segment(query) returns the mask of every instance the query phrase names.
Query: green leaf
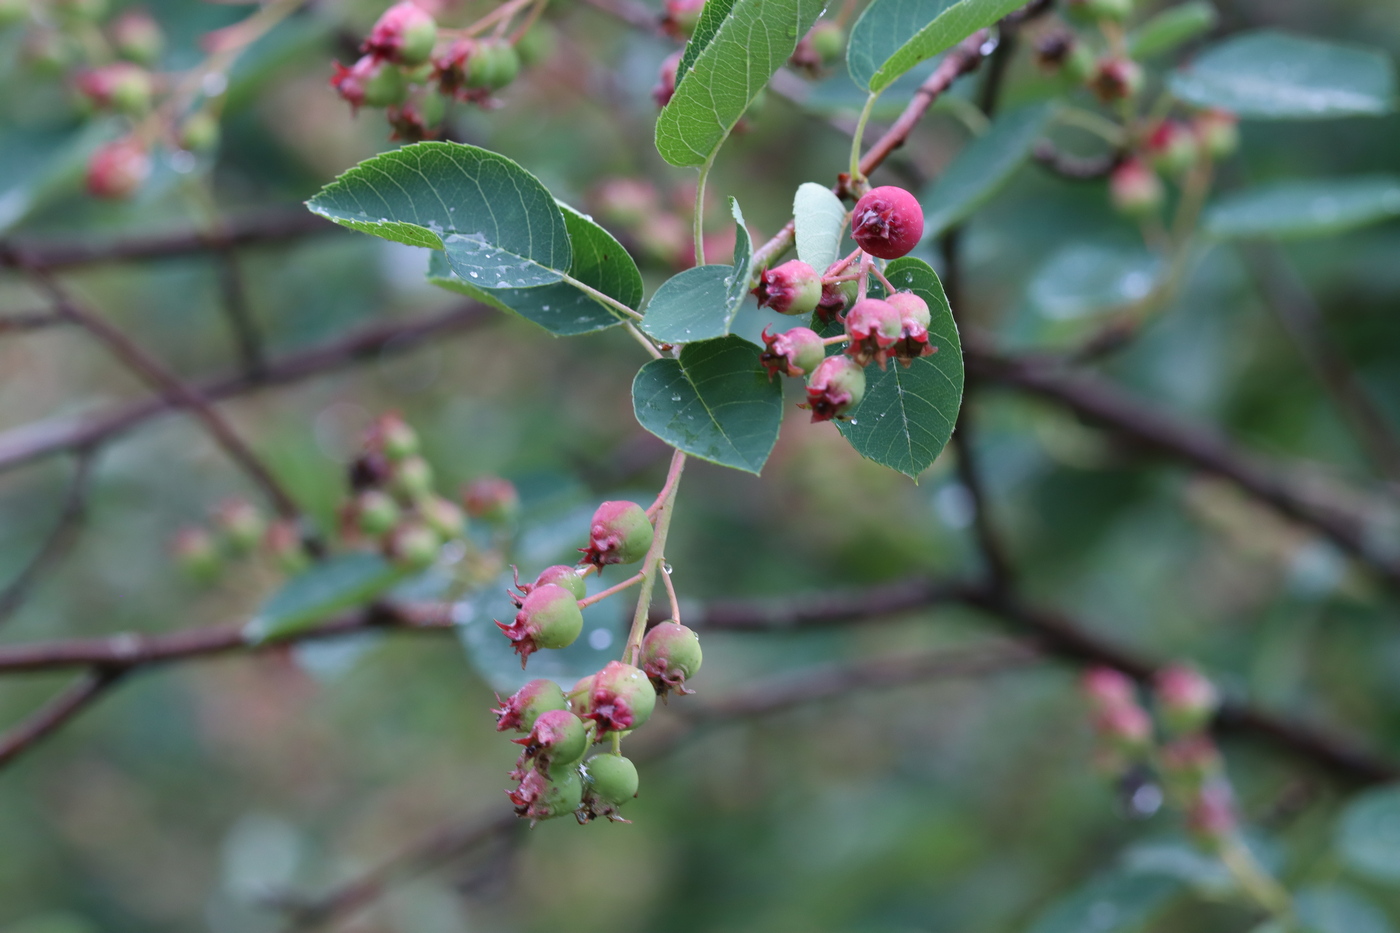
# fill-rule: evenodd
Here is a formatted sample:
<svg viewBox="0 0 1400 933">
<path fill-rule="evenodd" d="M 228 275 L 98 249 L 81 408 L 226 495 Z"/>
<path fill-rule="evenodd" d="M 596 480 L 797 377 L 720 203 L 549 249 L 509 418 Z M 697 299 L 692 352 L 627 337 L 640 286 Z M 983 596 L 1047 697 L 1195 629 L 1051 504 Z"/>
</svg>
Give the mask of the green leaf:
<svg viewBox="0 0 1400 933">
<path fill-rule="evenodd" d="M 1285 181 L 1250 189 L 1224 197 L 1208 209 L 1203 220 L 1206 232 L 1218 238 L 1262 238 L 1275 239 L 1323 236 L 1400 216 L 1400 177 L 1375 175 L 1341 179 Z"/>
<path fill-rule="evenodd" d="M 1370 879 L 1391 884 L 1400 883 L 1400 786 L 1390 786 L 1369 791 L 1355 797 L 1342 813 L 1336 825 L 1335 848 L 1349 868 Z"/>
<path fill-rule="evenodd" d="M 808 182 L 800 185 L 795 193 L 793 209 L 795 240 L 798 258 L 820 273 L 825 271 L 838 257 L 847 211 L 840 199 L 825 186 Z"/>
<path fill-rule="evenodd" d="M 572 258 L 568 227 L 554 199 L 536 178 L 510 159 L 477 147 L 447 142 L 421 142 L 373 157 L 348 170 L 306 203 L 312 212 L 353 229 L 410 245 L 444 250 L 449 267 L 464 281 L 480 289 L 525 288 L 559 282 L 570 267 Z"/>
<path fill-rule="evenodd" d="M 1137 60 L 1166 53 L 1214 28 L 1219 18 L 1214 5 L 1206 0 L 1191 0 L 1185 3 L 1167 8 L 1149 19 L 1128 35 L 1128 56 Z"/>
<path fill-rule="evenodd" d="M 736 239 L 732 266 L 710 264 L 685 270 L 663 283 L 649 302 L 641 327 L 644 332 L 662 342 L 680 344 L 713 339 L 729 334 L 735 316 L 749 291 L 748 285 L 752 264 L 752 243 L 736 198 L 730 198 L 730 208 L 736 223 Z"/>
<path fill-rule="evenodd" d="M 1024 5 L 1025 0 L 874 0 L 852 28 L 847 54 L 848 67 L 854 82 L 873 93 L 879 93 L 914 66 L 952 47 L 978 30 L 991 25 L 1012 11 Z"/>
<path fill-rule="evenodd" d="M 867 386 L 865 396 L 848 421 L 838 423 L 839 429 L 859 454 L 914 478 L 931 465 L 951 437 L 963 393 L 964 371 L 958 331 L 941 284 L 934 270 L 924 261 L 907 257 L 890 262 L 884 274 L 897 289 L 910 289 L 927 303 L 931 312 L 930 343 L 938 347 L 937 353 L 915 360 L 908 368 L 892 360 L 884 371 L 872 366 L 866 368 Z"/>
<path fill-rule="evenodd" d="M 658 151 L 667 162 L 679 166 L 701 166 L 708 163 L 760 90 L 788 58 L 824 8 L 824 0 L 736 0 L 713 34 L 695 35 L 704 42 L 667 105 L 658 116 L 655 138 Z"/>
<path fill-rule="evenodd" d="M 1295 36 L 1270 29 L 1238 36 L 1214 46 L 1170 77 L 1169 88 L 1178 98 L 1198 106 L 1222 108 L 1245 118 L 1278 119 L 1310 119 L 1387 113 L 1394 107 L 1395 79 L 1392 62 L 1380 51 Z"/>
<path fill-rule="evenodd" d="M 1004 186 L 1028 156 L 1035 142 L 1044 132 L 1054 112 L 1053 104 L 1043 103 L 1023 107 L 997 118 L 988 131 L 967 145 L 923 196 L 926 237 L 934 237 L 970 216 Z"/>
<path fill-rule="evenodd" d="M 1041 914 L 1030 928 L 1030 933 L 1129 933 L 1140 928 L 1180 890 L 1180 882 L 1166 876 L 1113 872 L 1094 879 L 1076 891 L 1057 901 Z"/>
<path fill-rule="evenodd" d="M 1113 308 L 1121 307 L 1143 299 L 1152 291 L 1160 266 L 1159 260 L 1145 250 L 1076 242 L 1057 252 L 1035 273 L 1028 287 L 1029 300 L 1039 313 L 1052 320 L 1070 320 Z"/>
<path fill-rule="evenodd" d="M 505 311 L 516 313 L 559 336 L 570 336 L 602 330 L 621 323 L 620 313 L 566 281 L 530 288 L 487 290 L 473 287 L 453 272 L 444 253 L 434 252 L 430 257 L 428 280 L 438 286 L 470 296 Z M 571 240 L 573 260 L 570 276 L 634 309 L 640 304 L 643 292 L 641 275 L 633 259 L 605 229 L 564 203 L 558 202 Z"/>
<path fill-rule="evenodd" d="M 677 69 L 676 82 L 677 88 L 690 71 L 700 53 L 709 46 L 718 33 L 721 26 L 733 9 L 737 0 L 705 0 L 695 29 L 685 46 Z"/>
<path fill-rule="evenodd" d="M 1394 933 L 1394 927 L 1382 911 L 1371 902 L 1353 891 L 1338 887 L 1317 888 L 1298 891 L 1293 900 L 1298 933 Z"/>
<path fill-rule="evenodd" d="M 244 628 L 243 637 L 247 643 L 256 644 L 292 635 L 342 612 L 368 603 L 391 588 L 404 577 L 404 573 L 376 553 L 352 552 L 331 557 L 286 582 L 284 586 L 268 599 Z"/>
<path fill-rule="evenodd" d="M 736 335 L 684 346 L 679 359 L 651 360 L 638 372 L 633 385 L 634 410 L 639 423 L 648 431 L 686 453 L 715 463 L 758 474 L 776 442 L 782 417 L 782 392 L 780 383 L 770 380 L 759 361 L 759 349 Z"/>
</svg>

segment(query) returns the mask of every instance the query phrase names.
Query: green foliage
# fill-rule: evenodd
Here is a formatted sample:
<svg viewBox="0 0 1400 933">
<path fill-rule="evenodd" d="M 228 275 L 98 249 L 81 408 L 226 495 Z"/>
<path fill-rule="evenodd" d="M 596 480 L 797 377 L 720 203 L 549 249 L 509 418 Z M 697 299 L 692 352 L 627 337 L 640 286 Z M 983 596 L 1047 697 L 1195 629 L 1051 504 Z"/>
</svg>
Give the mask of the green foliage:
<svg viewBox="0 0 1400 933">
<path fill-rule="evenodd" d="M 852 28 L 847 54 L 848 67 L 855 82 L 872 93 L 880 93 L 910 69 L 952 47 L 978 30 L 991 25 L 1007 14 L 1023 5 L 1022 0 L 873 0 Z"/>
<path fill-rule="evenodd" d="M 1299 933 L 1394 933 L 1394 927 L 1381 910 L 1368 900 L 1354 891 L 1338 887 L 1304 889 L 1294 897 L 1294 907 Z"/>
<path fill-rule="evenodd" d="M 799 186 L 794 196 L 793 211 L 795 244 L 798 258 L 821 273 L 838 259 L 847 209 L 828 187 L 806 181 Z"/>
<path fill-rule="evenodd" d="M 1389 786 L 1366 792 L 1351 801 L 1337 822 L 1335 844 L 1337 852 L 1350 869 L 1370 879 L 1389 884 L 1400 883 L 1400 788 Z"/>
<path fill-rule="evenodd" d="M 1365 176 L 1341 179 L 1282 181 L 1243 190 L 1224 197 L 1210 207 L 1203 219 L 1206 233 L 1219 238 L 1295 239 L 1326 236 L 1400 216 L 1400 176 Z"/>
<path fill-rule="evenodd" d="M 1165 54 L 1190 41 L 1211 31 L 1219 21 L 1219 13 L 1209 0 L 1190 0 L 1178 5 L 1167 7 L 1154 15 L 1129 33 L 1127 43 L 1129 55 L 1135 59 L 1145 59 Z"/>
<path fill-rule="evenodd" d="M 732 266 L 709 264 L 685 270 L 663 283 L 648 303 L 641 327 L 645 333 L 662 342 L 680 344 L 712 339 L 728 335 L 736 315 L 747 294 L 752 262 L 752 243 L 736 199 L 730 198 L 730 209 L 736 224 L 736 240 Z"/>
<path fill-rule="evenodd" d="M 1029 928 L 1029 933 L 1132 933 L 1142 929 L 1145 923 L 1181 890 L 1180 882 L 1165 876 L 1116 871 L 1095 879 L 1056 902 L 1043 912 Z"/>
<path fill-rule="evenodd" d="M 404 577 L 404 573 L 377 554 L 366 552 L 351 552 L 326 559 L 290 580 L 267 600 L 244 629 L 244 640 L 254 644 L 289 636 L 343 612 L 364 605 L 387 591 Z"/>
</svg>

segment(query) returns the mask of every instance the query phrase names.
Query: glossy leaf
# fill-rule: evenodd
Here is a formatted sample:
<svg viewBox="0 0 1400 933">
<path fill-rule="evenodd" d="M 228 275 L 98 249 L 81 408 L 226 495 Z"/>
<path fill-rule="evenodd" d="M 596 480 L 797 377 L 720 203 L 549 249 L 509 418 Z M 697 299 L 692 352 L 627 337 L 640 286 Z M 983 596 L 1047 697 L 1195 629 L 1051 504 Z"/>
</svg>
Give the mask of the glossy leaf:
<svg viewBox="0 0 1400 933">
<path fill-rule="evenodd" d="M 648 303 L 641 327 L 644 332 L 663 343 L 681 344 L 713 339 L 729 334 L 735 316 L 749 291 L 748 285 L 752 264 L 752 243 L 737 201 L 731 197 L 730 206 L 736 225 L 736 239 L 732 265 L 709 264 L 683 271 L 665 282 Z"/>
<path fill-rule="evenodd" d="M 924 261 L 907 257 L 891 262 L 884 272 L 896 289 L 909 289 L 927 302 L 931 313 L 930 343 L 938 347 L 937 353 L 915 360 L 908 368 L 892 360 L 884 371 L 873 365 L 866 368 L 867 387 L 863 401 L 852 412 L 851 420 L 839 423 L 840 430 L 855 450 L 863 456 L 914 478 L 931 465 L 951 437 L 962 398 L 964 371 L 958 331 L 941 284 L 934 270 Z"/>
<path fill-rule="evenodd" d="M 1391 786 L 1370 791 L 1355 797 L 1342 813 L 1336 825 L 1335 848 L 1349 868 L 1370 879 L 1393 884 L 1400 883 L 1400 786 Z"/>
<path fill-rule="evenodd" d="M 1097 878 L 1051 905 L 1029 928 L 1029 933 L 1128 933 L 1138 930 L 1181 889 L 1180 882 L 1166 876 L 1115 872 Z"/>
<path fill-rule="evenodd" d="M 916 65 L 950 48 L 980 29 L 991 25 L 1010 12 L 1024 5 L 1024 0 L 874 0 L 852 28 L 847 53 L 848 68 L 857 85 L 878 94 Z"/>
<path fill-rule="evenodd" d="M 1327 235 L 1400 216 L 1400 177 L 1376 175 L 1339 179 L 1286 181 L 1249 189 L 1226 196 L 1210 207 L 1204 218 L 1206 233 L 1221 238 L 1299 238 Z"/>
<path fill-rule="evenodd" d="M 1293 900 L 1298 933 L 1394 933 L 1395 928 L 1383 912 L 1373 903 L 1356 892 L 1340 887 L 1314 887 L 1297 892 Z"/>
<path fill-rule="evenodd" d="M 506 157 L 472 146 L 443 142 L 421 142 L 376 156 L 348 170 L 306 203 L 312 212 L 345 226 L 405 244 L 443 250 L 449 266 L 463 281 L 483 290 L 535 287 L 560 281 L 571 266 L 572 255 L 568 228 L 555 200 L 534 176 Z"/>
<path fill-rule="evenodd" d="M 1133 303 L 1146 297 L 1153 289 L 1160 263 L 1155 257 L 1143 250 L 1076 242 L 1054 254 L 1034 275 L 1028 287 L 1030 301 L 1040 314 L 1053 320 L 1068 320 Z"/>
<path fill-rule="evenodd" d="M 244 641 L 255 644 L 291 635 L 347 610 L 364 605 L 393 587 L 405 574 L 377 554 L 362 551 L 330 557 L 290 580 L 263 604 L 257 615 L 244 627 Z"/>
<path fill-rule="evenodd" d="M 704 40 L 676 88 L 674 95 L 658 116 L 655 137 L 657 149 L 665 160 L 676 166 L 701 166 L 708 163 L 755 97 L 788 58 L 824 8 L 823 0 L 737 0 L 711 35 L 697 30 L 696 38 Z"/>
<path fill-rule="evenodd" d="M 557 335 L 566 336 L 593 332 L 617 325 L 624 319 L 619 312 L 568 282 L 560 282 L 532 288 L 486 290 L 471 286 L 452 271 L 443 252 L 434 252 L 430 258 L 428 278 L 435 285 L 467 295 L 506 311 L 516 313 Z M 638 307 L 642 299 L 643 283 L 635 262 L 610 233 L 590 219 L 566 205 L 559 203 L 571 241 L 573 259 L 570 276 L 632 308 Z"/>
<path fill-rule="evenodd" d="M 1378 51 L 1266 30 L 1241 35 L 1215 45 L 1172 75 L 1168 84 L 1173 94 L 1192 105 L 1225 109 L 1245 118 L 1282 119 L 1310 119 L 1387 113 L 1394 107 L 1395 87 L 1394 67 L 1387 56 Z"/>
<path fill-rule="evenodd" d="M 967 218 L 999 191 L 1028 157 L 1034 144 L 1044 132 L 1054 112 L 1053 104 L 1034 104 L 1010 112 L 998 118 L 986 133 L 969 143 L 924 194 L 925 237 L 934 237 Z"/>
<path fill-rule="evenodd" d="M 776 442 L 782 417 L 782 391 L 779 382 L 770 380 L 759 362 L 759 349 L 737 336 L 686 345 L 678 359 L 651 360 L 638 372 L 633 384 L 634 409 L 640 425 L 669 444 L 700 459 L 758 474 Z"/>
<path fill-rule="evenodd" d="M 1130 33 L 1128 37 L 1128 48 L 1130 57 L 1140 59 L 1163 54 L 1210 31 L 1220 18 L 1213 4 L 1205 0 L 1190 0 L 1175 6 L 1171 6 L 1156 14 Z"/>
<path fill-rule="evenodd" d="M 793 212 L 795 241 L 798 258 L 820 273 L 825 271 L 838 258 L 847 210 L 841 200 L 825 186 L 808 182 L 799 186 L 794 197 Z"/>
<path fill-rule="evenodd" d="M 737 0 L 706 0 L 702 7 L 696 26 L 685 46 L 677 70 L 676 82 L 677 88 L 690 71 L 700 53 L 709 46 L 718 33 L 720 28 L 733 9 Z"/>
</svg>

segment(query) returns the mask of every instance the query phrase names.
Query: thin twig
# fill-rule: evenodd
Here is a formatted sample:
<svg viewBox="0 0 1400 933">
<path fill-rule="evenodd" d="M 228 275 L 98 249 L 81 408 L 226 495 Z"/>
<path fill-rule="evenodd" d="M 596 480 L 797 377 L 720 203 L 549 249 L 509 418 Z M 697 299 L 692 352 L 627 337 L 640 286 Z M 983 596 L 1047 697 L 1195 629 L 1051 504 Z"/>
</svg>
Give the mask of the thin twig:
<svg viewBox="0 0 1400 933">
<path fill-rule="evenodd" d="M 40 743 L 101 697 L 122 676 L 120 671 L 96 669 L 83 675 L 68 688 L 22 723 L 0 737 L 0 767 L 4 767 L 17 757 Z"/>
<path fill-rule="evenodd" d="M 86 514 L 88 494 L 96 455 L 96 450 L 86 449 L 77 452 L 74 473 L 53 528 L 33 557 L 0 594 L 0 623 L 4 622 L 23 604 L 30 590 L 48 568 L 60 559 L 69 549 Z"/>
<path fill-rule="evenodd" d="M 245 375 L 256 376 L 265 365 L 263 341 L 249 304 L 246 287 L 237 255 L 231 247 L 220 251 L 217 259 L 222 299 L 221 306 L 235 342 L 242 369 Z"/>
</svg>

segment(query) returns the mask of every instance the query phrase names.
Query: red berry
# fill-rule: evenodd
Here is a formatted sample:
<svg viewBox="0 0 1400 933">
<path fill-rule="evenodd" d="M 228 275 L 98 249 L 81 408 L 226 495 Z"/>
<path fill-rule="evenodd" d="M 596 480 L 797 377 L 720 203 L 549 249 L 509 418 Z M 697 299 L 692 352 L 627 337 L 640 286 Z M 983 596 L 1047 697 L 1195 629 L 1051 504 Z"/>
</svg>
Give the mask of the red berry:
<svg viewBox="0 0 1400 933">
<path fill-rule="evenodd" d="M 801 327 L 791 329 L 781 334 L 770 334 L 766 328 L 761 335 L 766 348 L 760 357 L 760 362 L 768 370 L 770 379 L 776 374 L 791 376 L 803 376 L 813 371 L 825 357 L 825 348 L 821 337 L 809 328 Z"/>
<path fill-rule="evenodd" d="M 88 163 L 86 178 L 86 188 L 93 196 L 110 199 L 124 199 L 134 194 L 149 175 L 151 170 L 151 162 L 144 145 L 135 139 L 129 137 L 103 145 L 94 152 Z"/>
<path fill-rule="evenodd" d="M 599 737 L 611 732 L 620 732 L 636 728 L 645 723 L 653 711 L 656 699 L 656 692 L 646 674 L 636 667 L 613 660 L 594 676 L 586 713 L 580 714 L 596 723 Z"/>
<path fill-rule="evenodd" d="M 861 366 L 847 356 L 837 355 L 825 359 L 818 365 L 809 378 L 806 390 L 807 400 L 805 406 L 811 410 L 813 423 L 846 417 L 847 412 L 862 401 L 866 386 L 865 374 Z"/>
<path fill-rule="evenodd" d="M 845 322 L 846 332 L 849 338 L 845 351 L 860 367 L 875 361 L 883 369 L 890 350 L 901 337 L 903 329 L 902 317 L 898 308 L 881 299 L 867 298 L 857 302 L 847 315 Z"/>
<path fill-rule="evenodd" d="M 600 568 L 608 564 L 631 563 L 642 560 L 652 545 L 654 530 L 650 520 L 640 505 L 626 501 L 609 501 L 601 504 L 595 512 L 590 527 L 590 544 L 581 550 L 585 555 L 584 560 Z"/>
<path fill-rule="evenodd" d="M 407 65 L 416 65 L 428 60 L 436 41 L 437 31 L 436 23 L 430 14 L 415 3 L 405 0 L 392 6 L 383 13 L 372 29 L 360 50 Z"/>
<path fill-rule="evenodd" d="M 529 655 L 542 648 L 563 648 L 574 642 L 582 630 L 583 620 L 574 595 L 562 587 L 551 583 L 536 587 L 523 601 L 513 623 L 495 622 L 511 640 L 524 668 Z"/>
<path fill-rule="evenodd" d="M 922 210 L 918 202 L 910 192 L 895 186 L 883 186 L 872 189 L 857 202 L 852 213 L 852 237 L 862 250 L 875 258 L 894 259 L 906 255 L 917 245 L 923 234 L 924 222 Z"/>
</svg>

